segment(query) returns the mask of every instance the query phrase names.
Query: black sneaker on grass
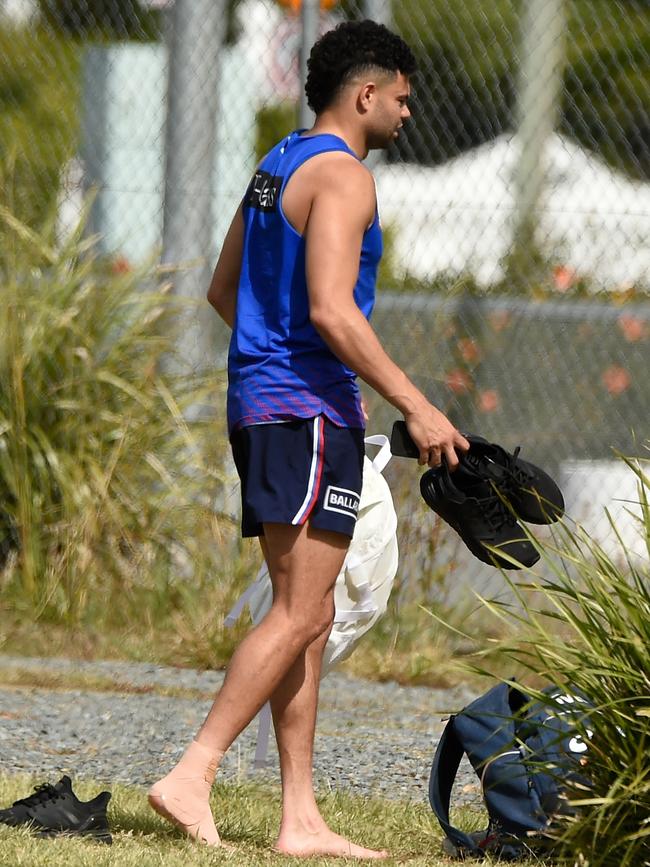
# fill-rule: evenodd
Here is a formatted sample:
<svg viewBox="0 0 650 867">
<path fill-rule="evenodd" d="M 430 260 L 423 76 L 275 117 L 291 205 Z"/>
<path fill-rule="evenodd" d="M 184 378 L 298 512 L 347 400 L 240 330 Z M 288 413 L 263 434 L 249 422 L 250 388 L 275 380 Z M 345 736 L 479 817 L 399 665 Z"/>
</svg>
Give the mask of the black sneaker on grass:
<svg viewBox="0 0 650 867">
<path fill-rule="evenodd" d="M 444 461 L 440 467 L 428 470 L 420 479 L 420 491 L 427 505 L 457 532 L 470 551 L 483 562 L 506 569 L 518 569 L 531 566 L 539 559 L 539 553 L 531 542 L 511 511 L 495 491 L 490 482 L 479 478 L 461 464 L 452 475 Z M 487 546 L 498 549 L 517 562 L 513 563 L 490 550 Z"/>
<path fill-rule="evenodd" d="M 533 524 L 550 524 L 561 518 L 564 512 L 564 501 L 562 493 L 555 482 L 545 471 L 533 464 L 519 457 L 520 446 L 512 454 L 498 444 L 490 443 L 482 437 L 466 433 L 466 438 L 470 444 L 469 451 L 459 456 L 460 463 L 469 479 L 473 476 L 475 480 L 491 481 L 497 490 L 509 503 L 519 519 Z"/>
<path fill-rule="evenodd" d="M 39 836 L 79 836 L 90 837 L 107 844 L 112 843 L 107 816 L 107 806 L 111 796 L 110 792 L 104 791 L 88 802 L 81 802 L 73 792 L 70 778 L 64 775 L 56 785 L 47 783 L 36 786 L 33 794 L 17 801 L 9 808 L 0 810 L 0 823 L 15 827 L 23 826 L 29 827 Z"/>
</svg>

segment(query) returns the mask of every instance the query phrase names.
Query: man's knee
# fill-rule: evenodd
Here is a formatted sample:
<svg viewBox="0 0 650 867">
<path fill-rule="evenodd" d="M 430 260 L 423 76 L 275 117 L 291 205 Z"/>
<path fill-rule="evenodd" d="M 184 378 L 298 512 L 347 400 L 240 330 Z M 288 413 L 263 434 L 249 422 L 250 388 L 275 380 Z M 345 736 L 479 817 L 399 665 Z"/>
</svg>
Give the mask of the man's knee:
<svg viewBox="0 0 650 867">
<path fill-rule="evenodd" d="M 334 606 L 333 599 L 324 602 L 317 606 L 290 607 L 278 606 L 278 613 L 285 622 L 286 631 L 292 641 L 296 642 L 302 648 L 321 638 L 325 643 L 332 629 L 334 618 Z"/>
<path fill-rule="evenodd" d="M 310 643 L 319 640 L 324 645 L 327 641 L 332 630 L 334 622 L 334 605 L 332 604 L 331 608 L 314 627 L 314 633 L 310 639 Z"/>
<path fill-rule="evenodd" d="M 334 617 L 334 606 L 333 601 L 324 603 L 310 612 L 306 611 L 299 628 L 305 646 L 322 637 L 326 641 L 332 628 Z"/>
</svg>

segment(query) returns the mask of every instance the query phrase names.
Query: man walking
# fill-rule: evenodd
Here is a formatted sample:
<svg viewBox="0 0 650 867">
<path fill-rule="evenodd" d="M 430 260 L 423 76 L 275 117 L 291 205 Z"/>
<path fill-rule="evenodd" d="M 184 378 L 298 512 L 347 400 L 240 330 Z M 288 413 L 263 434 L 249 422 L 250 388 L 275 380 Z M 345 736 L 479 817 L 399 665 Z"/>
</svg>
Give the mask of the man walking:
<svg viewBox="0 0 650 867">
<path fill-rule="evenodd" d="M 362 479 L 364 419 L 357 379 L 358 375 L 403 414 L 423 464 L 439 465 L 443 456 L 453 470 L 468 443 L 441 412 L 433 406 L 386 354 L 368 321 L 374 304 L 375 280 L 382 247 L 374 180 L 362 162 L 370 149 L 387 148 L 409 116 L 409 77 L 416 69 L 409 46 L 386 28 L 371 21 L 343 23 L 323 36 L 311 51 L 306 92 L 317 119 L 311 130 L 293 132 L 275 146 L 260 163 L 227 234 L 208 293 L 210 303 L 233 330 L 229 356 L 228 422 L 234 458 L 241 479 L 243 536 L 259 536 L 273 584 L 274 600 L 269 613 L 234 652 L 222 687 L 200 731 L 175 768 L 149 791 L 152 808 L 204 843 L 219 845 L 219 838 L 209 806 L 209 793 L 222 755 L 270 698 L 281 768 L 283 803 L 277 850 L 294 855 L 329 854 L 371 859 L 387 855 L 352 843 L 333 832 L 320 815 L 313 792 L 312 761 L 322 654 L 334 619 L 333 589 L 354 529 Z"/>
</svg>

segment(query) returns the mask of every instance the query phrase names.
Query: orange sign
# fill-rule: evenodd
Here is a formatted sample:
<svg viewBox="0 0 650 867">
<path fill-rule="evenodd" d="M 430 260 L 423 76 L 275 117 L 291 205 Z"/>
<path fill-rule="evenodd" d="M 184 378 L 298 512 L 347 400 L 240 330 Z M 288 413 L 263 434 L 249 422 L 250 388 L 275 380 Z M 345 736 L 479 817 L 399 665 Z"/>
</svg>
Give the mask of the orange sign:
<svg viewBox="0 0 650 867">
<path fill-rule="evenodd" d="M 278 4 L 283 7 L 286 8 L 295 13 L 299 12 L 302 4 L 302 0 L 277 0 Z M 320 8 L 326 10 L 332 8 L 339 0 L 320 0 Z"/>
</svg>

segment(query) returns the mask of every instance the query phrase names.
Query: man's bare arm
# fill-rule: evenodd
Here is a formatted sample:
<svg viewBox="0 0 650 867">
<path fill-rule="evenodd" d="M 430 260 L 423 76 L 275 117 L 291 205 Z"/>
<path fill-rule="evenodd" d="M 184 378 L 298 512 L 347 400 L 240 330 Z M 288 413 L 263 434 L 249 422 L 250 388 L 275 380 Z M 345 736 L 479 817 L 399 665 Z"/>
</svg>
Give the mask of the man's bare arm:
<svg viewBox="0 0 650 867">
<path fill-rule="evenodd" d="M 238 287 L 243 253 L 244 225 L 241 205 L 237 211 L 226 235 L 224 242 L 211 282 L 207 295 L 207 299 L 224 321 L 232 328 L 234 323 Z"/>
<path fill-rule="evenodd" d="M 454 448 L 468 449 L 467 442 L 441 411 L 435 408 L 385 352 L 376 334 L 355 303 L 353 293 L 357 278 L 363 234 L 374 217 L 375 205 L 375 191 L 372 176 L 361 166 L 352 160 L 324 166 L 313 201 L 306 229 L 306 264 L 311 320 L 325 341 L 339 358 L 403 414 L 412 437 L 420 449 L 420 463 L 438 464 L 443 453 L 452 469 L 459 462 Z"/>
</svg>

